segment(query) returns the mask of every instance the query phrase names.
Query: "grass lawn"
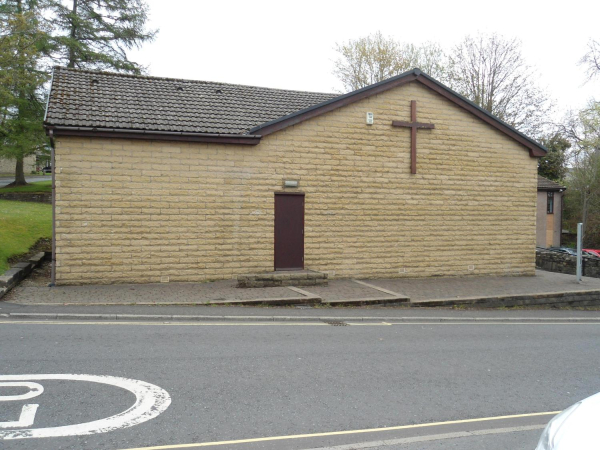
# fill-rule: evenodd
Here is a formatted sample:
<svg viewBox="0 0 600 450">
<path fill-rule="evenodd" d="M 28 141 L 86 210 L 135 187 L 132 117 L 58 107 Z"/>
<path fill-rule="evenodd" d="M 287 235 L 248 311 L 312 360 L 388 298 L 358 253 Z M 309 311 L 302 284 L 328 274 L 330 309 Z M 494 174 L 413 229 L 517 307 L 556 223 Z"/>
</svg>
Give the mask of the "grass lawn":
<svg viewBox="0 0 600 450">
<path fill-rule="evenodd" d="M 0 188 L 0 194 L 5 193 L 11 193 L 15 192 L 20 193 L 48 193 L 52 192 L 51 183 L 49 179 L 48 181 L 44 181 L 34 182 L 29 184 L 25 186 L 2 188 Z"/>
<path fill-rule="evenodd" d="M 9 268 L 8 259 L 13 256 L 27 253 L 30 247 L 34 245 L 40 238 L 51 238 L 52 230 L 52 206 L 47 204 L 27 202 L 0 200 L 0 275 Z"/>
</svg>

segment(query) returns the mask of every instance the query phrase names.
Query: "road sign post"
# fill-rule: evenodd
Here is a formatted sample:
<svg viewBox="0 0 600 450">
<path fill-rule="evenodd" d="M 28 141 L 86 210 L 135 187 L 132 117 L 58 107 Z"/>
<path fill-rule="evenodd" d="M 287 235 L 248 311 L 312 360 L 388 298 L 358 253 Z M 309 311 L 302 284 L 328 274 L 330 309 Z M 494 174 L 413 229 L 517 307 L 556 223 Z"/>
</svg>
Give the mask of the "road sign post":
<svg viewBox="0 0 600 450">
<path fill-rule="evenodd" d="M 580 284 L 582 281 L 582 228 L 583 224 L 578 222 L 577 229 L 577 268 L 576 270 L 577 280 Z"/>
</svg>

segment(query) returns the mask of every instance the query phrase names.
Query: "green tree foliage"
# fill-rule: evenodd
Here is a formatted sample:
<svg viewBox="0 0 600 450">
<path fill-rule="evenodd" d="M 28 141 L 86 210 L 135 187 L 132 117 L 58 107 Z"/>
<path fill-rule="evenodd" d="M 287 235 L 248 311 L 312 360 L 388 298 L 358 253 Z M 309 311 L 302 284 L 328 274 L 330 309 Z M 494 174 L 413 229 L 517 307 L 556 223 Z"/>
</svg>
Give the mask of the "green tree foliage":
<svg viewBox="0 0 600 450">
<path fill-rule="evenodd" d="M 52 35 L 52 58 L 55 63 L 73 68 L 105 70 L 105 69 L 138 74 L 143 71 L 143 67 L 127 58 L 127 50 L 138 48 L 144 43 L 153 40 L 158 31 L 145 29 L 148 16 L 148 8 L 144 0 L 48 0 L 51 18 L 54 28 Z"/>
<path fill-rule="evenodd" d="M 530 136 L 539 138 L 543 133 L 552 110 L 552 104 L 547 95 L 535 82 L 536 75 L 534 70 L 525 62 L 521 54 L 521 43 L 516 39 L 507 39 L 495 34 L 487 35 L 481 34 L 475 37 L 467 36 L 449 55 L 449 81 L 452 88 L 485 110 Z"/>
<path fill-rule="evenodd" d="M 561 182 L 565 177 L 566 173 L 567 151 L 571 147 L 571 143 L 560 132 L 556 132 L 551 135 L 541 139 L 541 143 L 547 148 L 548 152 L 546 156 L 538 159 L 538 174 L 553 181 Z"/>
<path fill-rule="evenodd" d="M 588 106 L 577 114 L 573 114 L 565 127 L 566 134 L 573 143 L 571 154 L 571 167 L 566 180 L 567 188 L 566 211 L 565 218 L 572 228 L 577 221 L 583 223 L 583 232 L 584 246 L 594 248 L 600 248 L 600 102 L 591 101 Z"/>
<path fill-rule="evenodd" d="M 336 45 L 336 50 L 340 55 L 335 62 L 334 74 L 339 78 L 347 91 L 355 90 L 384 80 L 417 67 L 437 79 L 445 79 L 445 56 L 440 46 L 433 43 L 427 43 L 421 46 L 400 43 L 378 32 L 368 36 Z"/>
<path fill-rule="evenodd" d="M 91 69 L 108 69 L 121 72 L 140 73 L 144 68 L 127 58 L 127 51 L 155 38 L 156 31 L 147 30 L 148 8 L 144 0 L 0 0 L 0 157 L 15 159 L 15 185 L 26 184 L 23 169 L 23 160 L 26 156 L 46 151 L 47 142 L 42 125 L 44 110 L 44 92 L 49 78 L 47 66 L 51 64 L 65 65 L 69 67 Z"/>
<path fill-rule="evenodd" d="M 42 87 L 49 77 L 41 68 L 42 50 L 46 42 L 45 34 L 39 22 L 38 2 L 21 0 L 4 0 L 0 4 L 0 156 L 15 160 L 15 180 L 12 185 L 26 185 L 23 167 L 23 158 L 46 148 L 47 140 L 42 125 L 44 110 L 44 95 Z"/>
</svg>

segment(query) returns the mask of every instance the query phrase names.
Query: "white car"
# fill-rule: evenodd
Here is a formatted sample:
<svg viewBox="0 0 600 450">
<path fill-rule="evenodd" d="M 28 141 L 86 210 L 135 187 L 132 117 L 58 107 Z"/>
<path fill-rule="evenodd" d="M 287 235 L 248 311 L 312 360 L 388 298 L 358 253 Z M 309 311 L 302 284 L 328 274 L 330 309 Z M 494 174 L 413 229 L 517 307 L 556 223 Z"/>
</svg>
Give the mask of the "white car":
<svg viewBox="0 0 600 450">
<path fill-rule="evenodd" d="M 596 450 L 600 449 L 600 393 L 599 393 L 580 401 L 566 409 L 552 419 L 548 424 L 544 430 L 537 445 L 536 450 Z"/>
</svg>

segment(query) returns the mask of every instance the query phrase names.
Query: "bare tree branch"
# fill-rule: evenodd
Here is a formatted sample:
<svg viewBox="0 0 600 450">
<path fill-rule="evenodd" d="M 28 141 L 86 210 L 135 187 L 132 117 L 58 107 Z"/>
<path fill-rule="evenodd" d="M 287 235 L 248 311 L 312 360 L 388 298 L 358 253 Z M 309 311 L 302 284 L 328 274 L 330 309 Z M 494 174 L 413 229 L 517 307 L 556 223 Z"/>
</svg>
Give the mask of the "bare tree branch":
<svg viewBox="0 0 600 450">
<path fill-rule="evenodd" d="M 335 69 L 333 73 L 342 81 L 346 90 L 351 91 L 382 81 L 414 68 L 418 67 L 435 78 L 440 79 L 445 78 L 445 55 L 439 44 L 427 43 L 421 46 L 400 43 L 377 32 L 377 33 L 341 44 L 337 44 L 336 49 L 340 56 L 335 62 Z"/>
<path fill-rule="evenodd" d="M 588 78 L 588 81 L 596 77 L 600 76 L 600 42 L 595 40 L 590 40 L 588 43 L 588 52 L 584 55 L 580 61 L 580 64 L 585 65 Z"/>
<path fill-rule="evenodd" d="M 449 82 L 451 87 L 481 107 L 509 124 L 533 137 L 540 137 L 549 124 L 553 105 L 548 96 L 535 82 L 536 73 L 524 60 L 521 54 L 521 43 L 516 39 L 507 39 L 495 34 L 489 35 L 481 34 L 475 37 L 468 36 L 454 49 L 449 58 Z"/>
</svg>

